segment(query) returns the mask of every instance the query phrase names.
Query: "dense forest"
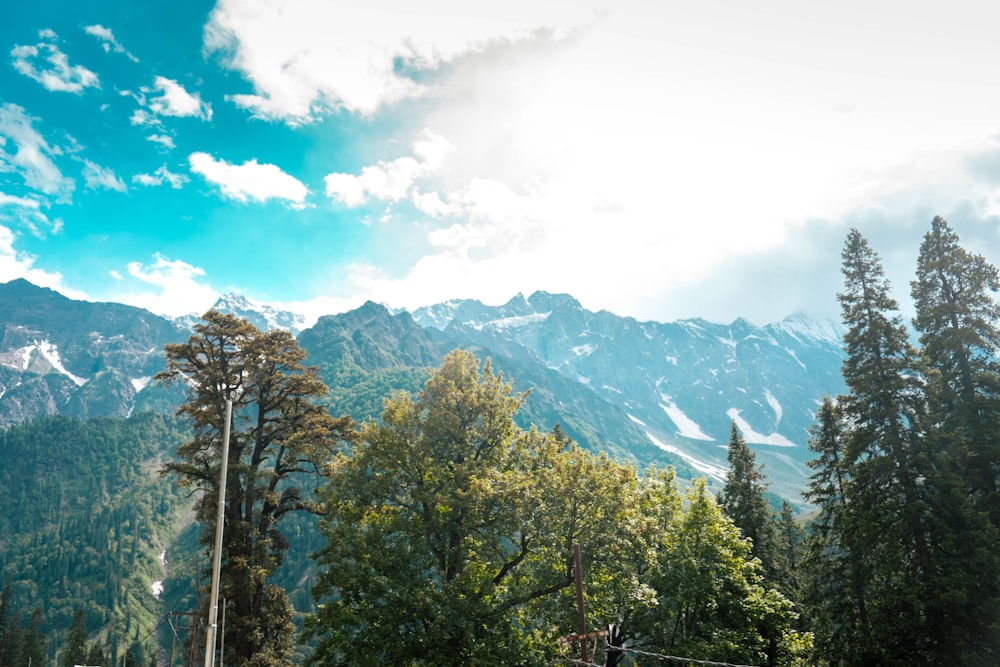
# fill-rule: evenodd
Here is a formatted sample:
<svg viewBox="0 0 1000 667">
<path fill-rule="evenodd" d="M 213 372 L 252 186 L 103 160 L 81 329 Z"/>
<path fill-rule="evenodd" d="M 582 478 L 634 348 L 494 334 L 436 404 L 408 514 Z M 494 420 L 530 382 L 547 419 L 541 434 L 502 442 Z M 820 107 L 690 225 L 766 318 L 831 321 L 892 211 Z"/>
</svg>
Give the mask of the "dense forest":
<svg viewBox="0 0 1000 667">
<path fill-rule="evenodd" d="M 0 434 L 0 533 L 4 540 L 0 555 L 0 581 L 5 582 L 0 619 L 0 636 L 7 638 L 0 647 L 0 666 L 27 664 L 27 655 L 53 656 L 52 649 L 63 643 L 63 635 L 80 614 L 91 641 L 115 655 L 140 638 L 148 641 L 162 613 L 159 601 L 151 594 L 150 585 L 166 575 L 158 556 L 168 545 L 187 518 L 188 503 L 173 482 L 158 473 L 160 466 L 182 441 L 184 432 L 176 418 L 147 413 L 126 420 L 105 418 L 83 421 L 59 415 L 12 427 Z"/>
<path fill-rule="evenodd" d="M 916 317 L 905 323 L 876 253 L 857 229 L 850 231 L 842 251 L 845 394 L 823 400 L 810 435 L 809 511 L 800 515 L 769 491 L 767 475 L 734 422 L 728 444 L 729 476 L 717 496 L 701 481 L 681 485 L 672 469 L 645 468 L 576 446 L 561 424 L 523 418 L 526 394 L 472 351 L 453 351 L 424 374 L 406 373 L 406 391 L 386 395 L 379 388 L 390 379 L 360 359 L 319 369 L 306 366 L 306 352 L 287 331 L 262 332 L 235 316 L 208 312 L 187 343 L 167 345 L 162 383 L 191 386 L 177 418 L 145 413 L 126 420 L 51 418 L 12 428 L 0 435 L 0 570 L 5 584 L 0 605 L 0 667 L 42 664 L 191 664 L 205 657 L 206 618 L 217 505 L 225 511 L 219 580 L 225 661 L 243 667 L 315 665 L 655 665 L 669 659 L 748 665 L 985 665 L 1000 660 L 1000 312 L 997 268 L 964 248 L 947 220 L 935 218 L 921 246 L 911 292 Z M 165 575 L 158 555 L 169 542 L 175 558 L 159 599 L 149 587 Z M 227 437 L 229 474 L 219 506 L 222 443 Z M 329 405 L 352 408 L 332 416 Z"/>
</svg>

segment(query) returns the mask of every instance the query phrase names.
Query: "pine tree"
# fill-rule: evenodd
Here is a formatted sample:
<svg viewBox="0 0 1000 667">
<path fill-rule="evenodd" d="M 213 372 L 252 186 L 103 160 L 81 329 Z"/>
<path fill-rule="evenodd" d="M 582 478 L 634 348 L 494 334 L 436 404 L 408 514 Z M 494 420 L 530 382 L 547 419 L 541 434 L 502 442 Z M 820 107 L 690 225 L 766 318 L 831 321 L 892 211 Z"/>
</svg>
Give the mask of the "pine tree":
<svg viewBox="0 0 1000 667">
<path fill-rule="evenodd" d="M 9 639 L 14 612 L 11 599 L 12 594 L 9 580 L 5 581 L 5 585 L 0 595 L 0 667 L 6 667 L 10 662 L 9 658 L 10 654 Z"/>
<path fill-rule="evenodd" d="M 948 626 L 950 631 L 939 639 L 936 651 L 966 664 L 993 662 L 1000 648 L 996 625 L 1000 620 L 1000 563 L 995 546 L 999 542 L 1000 502 L 996 479 L 1000 469 L 1000 368 L 996 357 L 1000 343 L 1000 308 L 993 297 L 1000 286 L 997 268 L 961 247 L 958 236 L 944 219 L 936 216 L 920 248 L 915 281 L 910 284 L 916 308 L 915 327 L 920 333 L 930 415 L 925 435 L 927 457 L 934 469 L 933 484 L 928 485 L 929 525 L 935 537 L 937 555 L 932 573 L 935 580 L 926 612 L 931 623 Z"/>
<path fill-rule="evenodd" d="M 946 453 L 968 478 L 970 489 L 991 514 L 994 524 L 1000 526 L 1000 500 L 996 479 L 1000 471 L 1000 365 L 996 359 L 1000 347 L 1000 307 L 994 297 L 1000 287 L 997 268 L 980 256 L 969 253 L 960 243 L 958 236 L 943 217 L 935 217 L 920 247 L 915 280 L 910 284 L 916 310 L 914 326 L 920 335 L 925 365 L 931 379 L 931 404 L 935 429 L 947 433 L 948 447 Z"/>
<path fill-rule="evenodd" d="M 751 541 L 751 555 L 761 560 L 766 578 L 771 582 L 776 579 L 774 515 L 765 496 L 767 483 L 761 467 L 757 465 L 754 452 L 748 445 L 734 422 L 732 422 L 727 457 L 730 467 L 724 486 L 719 495 L 719 506 L 746 538 Z"/>
<path fill-rule="evenodd" d="M 19 655 L 19 664 L 28 665 L 41 665 L 46 664 L 47 646 L 47 637 L 41 632 L 44 621 L 43 611 L 39 608 L 35 608 L 32 613 L 27 628 L 22 634 Z"/>
<path fill-rule="evenodd" d="M 849 233 L 842 256 L 845 287 L 838 297 L 847 331 L 844 337 L 847 357 L 841 370 L 850 393 L 840 399 L 840 407 L 847 427 L 845 461 L 850 470 L 851 548 L 864 552 L 874 565 L 873 577 L 879 589 L 870 591 L 867 608 L 872 637 L 878 636 L 889 660 L 915 660 L 931 656 L 930 648 L 944 629 L 928 627 L 925 597 L 930 592 L 932 563 L 925 491 L 931 474 L 921 439 L 925 406 L 917 353 L 911 344 L 879 258 L 856 228 Z"/>
<path fill-rule="evenodd" d="M 788 599 L 798 604 L 801 600 L 803 583 L 802 578 L 802 566 L 805 554 L 805 532 L 795 517 L 794 508 L 783 499 L 774 530 L 775 542 L 775 585 Z"/>
<path fill-rule="evenodd" d="M 847 495 L 849 473 L 844 459 L 845 429 L 836 406 L 829 397 L 825 397 L 817 413 L 816 422 L 810 430 L 809 449 L 817 455 L 806 464 L 815 471 L 810 478 L 803 496 L 816 507 L 806 544 L 804 561 L 805 579 L 803 601 L 807 609 L 816 652 L 826 663 L 836 665 L 863 664 L 870 655 L 870 626 L 867 609 L 870 565 L 858 545 L 854 522 L 849 517 Z"/>
<path fill-rule="evenodd" d="M 73 667 L 73 665 L 84 664 L 87 656 L 86 643 L 88 636 L 86 624 L 86 617 L 82 608 L 75 613 L 73 621 L 67 633 L 60 664 L 64 667 Z"/>
</svg>

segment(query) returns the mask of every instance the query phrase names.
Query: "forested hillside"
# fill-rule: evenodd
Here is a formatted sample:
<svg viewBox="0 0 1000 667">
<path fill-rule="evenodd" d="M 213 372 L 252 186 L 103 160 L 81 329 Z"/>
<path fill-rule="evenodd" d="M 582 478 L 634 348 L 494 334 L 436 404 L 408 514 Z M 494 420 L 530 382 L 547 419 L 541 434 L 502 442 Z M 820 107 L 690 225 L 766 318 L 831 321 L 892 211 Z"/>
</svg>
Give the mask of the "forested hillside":
<svg viewBox="0 0 1000 667">
<path fill-rule="evenodd" d="M 125 647 L 139 639 L 153 645 L 150 632 L 158 622 L 163 609 L 150 586 L 166 574 L 159 556 L 176 536 L 181 524 L 188 521 L 188 502 L 172 480 L 161 475 L 160 468 L 186 437 L 187 429 L 175 418 L 148 413 L 126 419 L 102 418 L 84 422 L 71 417 L 53 416 L 9 428 L 0 434 L 0 532 L 0 584 L 7 582 L 10 608 L 21 612 L 25 623 L 37 609 L 39 616 L 38 630 L 47 637 L 45 653 L 61 643 L 76 614 L 82 610 L 91 639 L 112 648 Z M 16 622 L 8 616 L 4 630 Z"/>
</svg>

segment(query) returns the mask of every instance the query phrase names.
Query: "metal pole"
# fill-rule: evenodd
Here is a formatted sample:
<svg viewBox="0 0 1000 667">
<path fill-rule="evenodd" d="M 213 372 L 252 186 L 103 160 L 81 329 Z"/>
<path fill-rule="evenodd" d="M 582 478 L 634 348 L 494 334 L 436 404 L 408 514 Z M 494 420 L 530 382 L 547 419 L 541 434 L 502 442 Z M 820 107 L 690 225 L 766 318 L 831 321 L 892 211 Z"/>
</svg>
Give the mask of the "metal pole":
<svg viewBox="0 0 1000 667">
<path fill-rule="evenodd" d="M 205 656 L 204 667 L 214 667 L 215 651 L 215 638 L 218 610 L 218 601 L 225 502 L 232 404 L 232 400 L 227 392 L 226 404 L 218 501 L 217 522 L 215 536 L 213 574 L 209 604 L 209 617 L 206 635 Z"/>
<path fill-rule="evenodd" d="M 583 592 L 583 586 L 581 562 L 581 552 L 579 544 L 573 543 L 573 549 L 576 591 L 578 614 L 578 630 L 580 637 L 581 660 L 584 662 L 589 662 L 589 655 Z"/>
<path fill-rule="evenodd" d="M 221 627 L 220 637 L 219 658 L 219 667 L 223 667 L 224 665 L 225 628 L 226 606 L 226 599 L 223 597 L 222 604 Z"/>
</svg>

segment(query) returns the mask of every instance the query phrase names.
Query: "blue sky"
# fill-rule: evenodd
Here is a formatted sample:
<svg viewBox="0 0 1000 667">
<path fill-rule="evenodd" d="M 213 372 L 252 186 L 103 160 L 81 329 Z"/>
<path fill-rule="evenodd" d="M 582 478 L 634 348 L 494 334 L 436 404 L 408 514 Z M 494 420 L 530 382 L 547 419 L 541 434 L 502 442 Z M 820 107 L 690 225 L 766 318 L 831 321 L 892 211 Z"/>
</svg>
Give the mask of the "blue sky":
<svg viewBox="0 0 1000 667">
<path fill-rule="evenodd" d="M 316 315 L 352 308 L 367 299 L 410 308 L 455 297 L 500 303 L 519 292 L 569 292 L 588 308 L 659 321 L 698 316 L 721 322 L 743 316 L 761 324 L 798 311 L 835 316 L 841 246 L 851 225 L 860 228 L 880 253 L 904 306 L 920 239 L 935 214 L 946 215 L 971 250 L 1000 259 L 1000 96 L 996 74 L 1000 45 L 992 32 L 1000 11 L 983 1 L 924 8 L 901 2 L 841 2 L 819 9 L 791 0 L 676 2 L 579 0 L 522 2 L 265 0 L 144 2 L 39 0 L 5 6 L 0 24 L 0 281 L 23 277 L 79 299 L 126 301 L 169 316 L 204 311 L 225 291 Z"/>
</svg>

